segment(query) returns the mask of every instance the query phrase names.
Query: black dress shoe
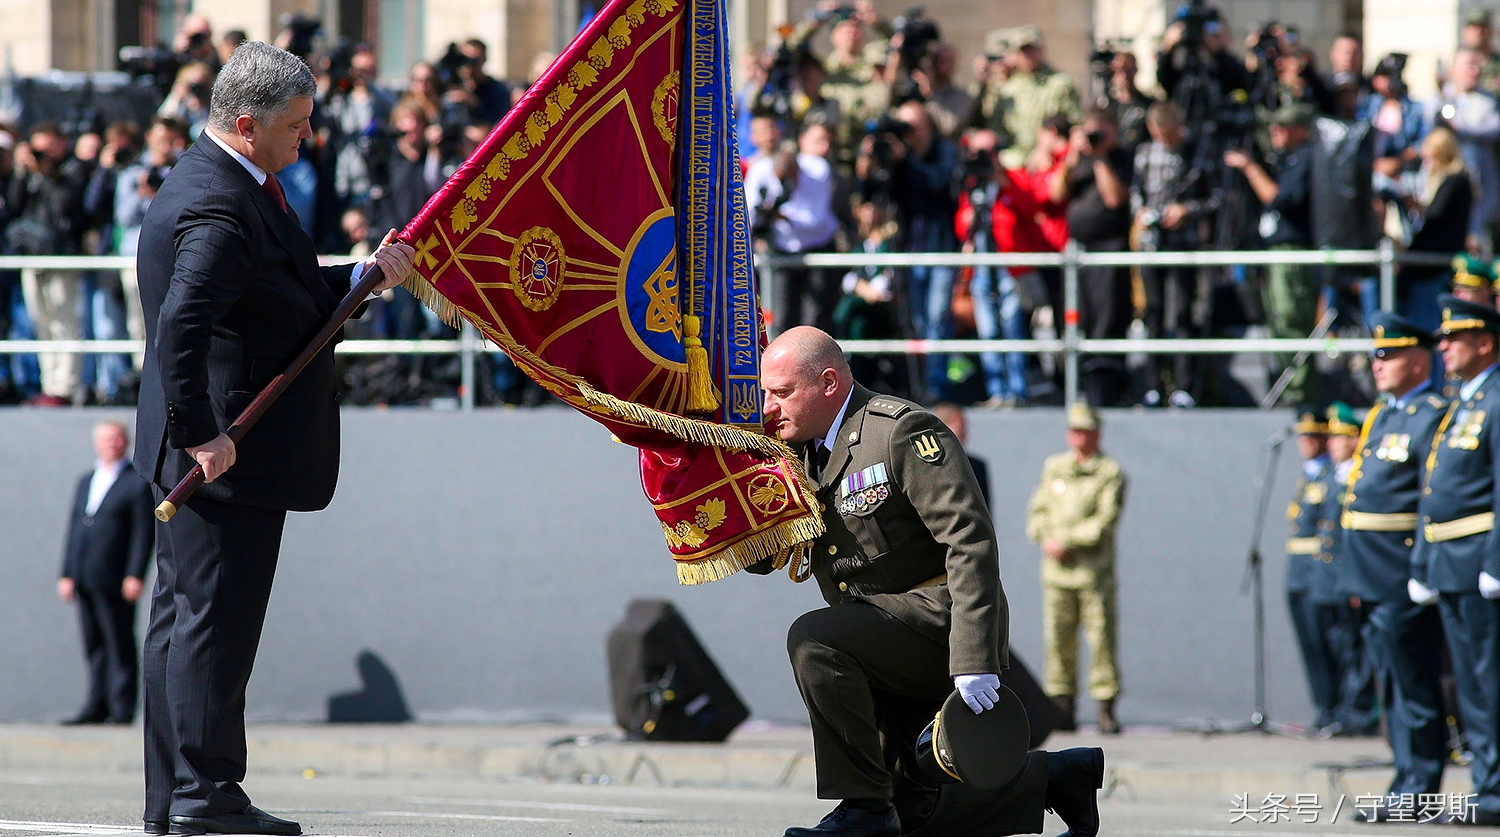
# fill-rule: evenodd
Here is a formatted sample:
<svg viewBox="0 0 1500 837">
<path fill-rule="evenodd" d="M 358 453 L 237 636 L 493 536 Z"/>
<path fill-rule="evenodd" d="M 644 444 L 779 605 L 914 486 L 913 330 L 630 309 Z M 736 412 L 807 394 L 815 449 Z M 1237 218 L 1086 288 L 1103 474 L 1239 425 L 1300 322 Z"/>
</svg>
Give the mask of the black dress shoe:
<svg viewBox="0 0 1500 837">
<path fill-rule="evenodd" d="M 842 837 L 899 837 L 902 831 L 895 807 L 889 804 L 876 808 L 856 808 L 841 803 L 815 827 L 809 828 L 795 827 L 787 829 L 784 837 L 828 837 L 833 834 Z"/>
<path fill-rule="evenodd" d="M 110 720 L 107 712 L 83 712 L 73 717 L 62 721 L 61 724 L 66 726 L 103 724 Z"/>
<path fill-rule="evenodd" d="M 1068 750 L 1047 753 L 1048 777 L 1045 807 L 1058 815 L 1070 829 L 1061 837 L 1096 837 L 1099 830 L 1099 817 L 1096 792 L 1103 786 L 1104 770 L 1104 754 L 1101 748 L 1074 748 Z"/>
<path fill-rule="evenodd" d="M 253 806 L 249 806 L 240 812 L 206 817 L 184 816 L 170 816 L 170 833 L 180 835 L 223 834 L 258 835 L 284 835 L 291 837 L 303 834 L 298 823 L 270 815 Z"/>
<path fill-rule="evenodd" d="M 155 835 L 158 837 L 169 834 L 169 824 L 164 821 L 145 820 L 143 830 L 146 835 Z"/>
</svg>

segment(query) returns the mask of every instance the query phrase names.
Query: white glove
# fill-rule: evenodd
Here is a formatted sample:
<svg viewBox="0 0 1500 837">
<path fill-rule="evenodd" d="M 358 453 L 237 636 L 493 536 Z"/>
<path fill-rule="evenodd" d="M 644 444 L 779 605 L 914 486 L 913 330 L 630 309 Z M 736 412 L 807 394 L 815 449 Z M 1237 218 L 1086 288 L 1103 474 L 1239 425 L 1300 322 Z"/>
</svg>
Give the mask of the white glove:
<svg viewBox="0 0 1500 837">
<path fill-rule="evenodd" d="M 977 714 L 994 707 L 998 699 L 998 690 L 1001 681 L 997 674 L 974 674 L 954 676 L 955 685 L 962 698 L 972 711 Z"/>
<path fill-rule="evenodd" d="M 1415 579 L 1408 579 L 1408 595 L 1413 603 L 1425 606 L 1436 602 L 1439 597 L 1438 593 Z"/>
<path fill-rule="evenodd" d="M 1479 591 L 1484 598 L 1492 600 L 1496 599 L 1500 599 L 1500 580 L 1491 575 L 1486 572 L 1481 572 L 1478 581 Z"/>
</svg>

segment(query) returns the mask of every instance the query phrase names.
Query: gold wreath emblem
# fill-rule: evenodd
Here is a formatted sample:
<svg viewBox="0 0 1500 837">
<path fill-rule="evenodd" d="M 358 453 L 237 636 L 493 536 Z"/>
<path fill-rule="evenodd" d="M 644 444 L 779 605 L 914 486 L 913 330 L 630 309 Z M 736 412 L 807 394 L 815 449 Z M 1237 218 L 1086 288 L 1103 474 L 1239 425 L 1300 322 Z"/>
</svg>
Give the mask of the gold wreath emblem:
<svg viewBox="0 0 1500 837">
<path fill-rule="evenodd" d="M 761 474 L 752 479 L 749 484 L 749 498 L 752 505 L 763 514 L 768 515 L 776 514 L 788 506 L 788 493 L 786 485 L 780 478 L 770 474 Z"/>
<path fill-rule="evenodd" d="M 510 263 L 512 288 L 520 301 L 528 308 L 538 312 L 547 310 L 556 302 L 561 290 L 563 273 L 566 266 L 566 256 L 559 237 L 550 229 L 538 226 L 525 231 L 518 239 L 512 252 Z"/>
<path fill-rule="evenodd" d="M 652 112 L 655 125 L 663 139 L 671 147 L 675 146 L 681 76 L 680 71 L 673 71 L 664 78 L 655 89 L 652 100 Z"/>
</svg>

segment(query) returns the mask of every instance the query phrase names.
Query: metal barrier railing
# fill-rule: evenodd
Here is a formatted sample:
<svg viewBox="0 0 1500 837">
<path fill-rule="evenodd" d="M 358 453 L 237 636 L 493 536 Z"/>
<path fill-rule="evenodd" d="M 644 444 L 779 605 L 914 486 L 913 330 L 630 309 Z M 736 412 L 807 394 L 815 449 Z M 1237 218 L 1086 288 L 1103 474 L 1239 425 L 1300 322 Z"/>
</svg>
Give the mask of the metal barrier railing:
<svg viewBox="0 0 1500 837">
<path fill-rule="evenodd" d="M 839 341 L 849 354 L 1013 353 L 1061 355 L 1064 365 L 1064 400 L 1070 406 L 1078 397 L 1078 361 L 1081 354 L 1148 354 L 1327 353 L 1368 352 L 1374 345 L 1370 339 L 1319 337 L 1292 339 L 1222 338 L 1092 339 L 1081 336 L 1077 325 L 1079 269 L 1094 266 L 1134 267 L 1157 266 L 1224 267 L 1289 264 L 1334 267 L 1374 266 L 1379 285 L 1381 310 L 1391 310 L 1395 307 L 1397 265 L 1446 266 L 1452 258 L 1442 254 L 1399 253 L 1387 239 L 1375 250 L 1123 252 L 1087 252 L 1073 242 L 1061 253 L 878 253 L 760 254 L 755 261 L 761 274 L 762 308 L 770 309 L 772 278 L 777 269 L 947 266 L 952 267 L 1052 267 L 1063 271 L 1062 334 L 1052 339 L 935 340 L 913 339 Z M 473 409 L 476 355 L 499 350 L 485 347 L 477 331 L 466 323 L 457 340 L 345 340 L 335 350 L 348 355 L 386 355 L 390 354 L 459 355 L 461 359 L 460 407 Z M 136 267 L 132 256 L 0 256 L 0 270 L 122 270 Z M 49 352 L 91 354 L 142 352 L 143 343 L 132 340 L 0 340 L 0 354 Z M 322 264 L 348 263 L 353 256 L 322 256 Z"/>
</svg>

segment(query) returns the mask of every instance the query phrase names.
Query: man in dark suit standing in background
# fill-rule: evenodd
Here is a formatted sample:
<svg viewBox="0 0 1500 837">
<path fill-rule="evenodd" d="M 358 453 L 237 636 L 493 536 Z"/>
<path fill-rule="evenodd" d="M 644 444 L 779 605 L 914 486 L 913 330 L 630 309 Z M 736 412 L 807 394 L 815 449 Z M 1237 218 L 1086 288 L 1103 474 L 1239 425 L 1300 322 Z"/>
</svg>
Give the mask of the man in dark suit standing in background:
<svg viewBox="0 0 1500 837">
<path fill-rule="evenodd" d="M 413 251 L 389 233 L 375 254 L 361 264 L 320 269 L 313 244 L 286 203 L 275 173 L 297 160 L 299 142 L 308 137 L 316 85 L 310 69 L 292 54 L 256 41 L 241 45 L 218 75 L 211 95 L 209 126 L 166 179 L 143 223 L 138 252 L 139 283 L 147 328 L 147 351 L 141 387 L 136 460 L 160 497 L 197 464 L 204 468 L 206 485 L 162 528 L 151 622 L 145 646 L 146 833 L 300 834 L 300 826 L 256 809 L 240 785 L 246 771 L 245 693 L 265 617 L 287 511 L 313 511 L 328 506 L 337 480 L 339 447 L 338 399 L 331 346 L 321 351 L 238 445 L 223 432 L 256 395 L 312 339 L 365 269 L 385 272 L 376 292 L 395 286 L 410 273 Z"/>
<path fill-rule="evenodd" d="M 90 677 L 90 692 L 83 709 L 66 724 L 129 723 L 134 719 L 139 683 L 139 666 L 135 630 L 136 603 L 140 597 L 154 539 L 153 503 L 149 485 L 141 479 L 125 455 L 129 440 L 124 424 L 107 420 L 96 425 L 92 435 L 97 458 L 94 469 L 79 479 L 70 518 L 58 586 L 59 598 L 77 604 Z"/>
</svg>

